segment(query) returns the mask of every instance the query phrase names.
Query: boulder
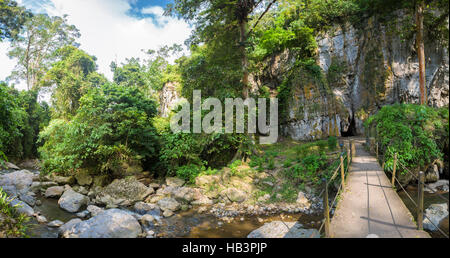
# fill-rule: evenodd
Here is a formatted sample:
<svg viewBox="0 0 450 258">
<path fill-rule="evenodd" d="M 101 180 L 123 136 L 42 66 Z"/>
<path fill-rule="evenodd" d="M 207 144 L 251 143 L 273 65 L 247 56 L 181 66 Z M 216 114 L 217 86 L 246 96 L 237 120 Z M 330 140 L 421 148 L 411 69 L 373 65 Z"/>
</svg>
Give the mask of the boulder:
<svg viewBox="0 0 450 258">
<path fill-rule="evenodd" d="M 95 176 L 93 179 L 93 185 L 96 186 L 103 187 L 107 185 L 110 181 L 110 180 L 108 175 L 102 175 L 98 176 Z"/>
<path fill-rule="evenodd" d="M 176 200 L 182 202 L 186 202 L 188 203 L 194 200 L 196 193 L 194 189 L 187 187 L 179 187 L 172 192 Z"/>
<path fill-rule="evenodd" d="M 438 181 L 439 179 L 439 169 L 437 164 L 432 165 L 427 171 L 425 178 L 425 182 L 428 183 L 433 183 Z"/>
<path fill-rule="evenodd" d="M 443 192 L 448 192 L 449 190 L 449 180 L 437 180 L 439 181 L 426 185 L 428 186 L 424 188 L 425 193 L 426 192 L 430 192 L 430 193 L 442 191 Z"/>
<path fill-rule="evenodd" d="M 309 208 L 311 205 L 309 201 L 306 197 L 305 193 L 304 193 L 300 191 L 298 194 L 296 202 L 297 204 L 303 207 Z"/>
<path fill-rule="evenodd" d="M 98 194 L 96 200 L 98 203 L 102 203 L 110 207 L 127 206 L 133 205 L 135 203 L 144 200 L 148 196 L 154 192 L 153 188 L 146 187 L 146 186 L 138 181 L 133 177 L 123 179 L 118 179 L 114 180 L 111 184 L 102 189 Z"/>
<path fill-rule="evenodd" d="M 431 231 L 434 231 L 439 230 L 433 225 L 439 226 L 439 225 L 443 219 L 447 217 L 449 215 L 447 203 L 442 203 L 444 204 L 433 204 L 429 206 L 430 207 L 425 210 L 425 215 L 426 215 L 425 219 L 423 221 L 423 228 Z"/>
<path fill-rule="evenodd" d="M 36 217 L 37 221 L 42 224 L 44 224 L 48 222 L 48 221 L 44 216 L 40 215 Z"/>
<path fill-rule="evenodd" d="M 118 209 L 111 209 L 103 212 L 98 215 L 93 217 L 88 220 L 77 223 L 69 230 L 68 230 L 63 233 L 63 237 L 68 238 L 136 238 L 143 232 L 138 221 L 132 216 L 126 212 Z"/>
<path fill-rule="evenodd" d="M 45 190 L 49 188 L 50 187 L 54 186 L 58 186 L 58 183 L 48 181 L 50 182 L 33 182 L 31 186 L 30 185 L 30 190 L 34 192 L 37 192 L 41 190 Z"/>
<path fill-rule="evenodd" d="M 63 225 L 59 227 L 59 235 L 61 235 L 61 236 L 73 229 L 74 226 L 79 223 L 83 221 L 82 220 L 78 218 L 76 218 L 67 222 Z"/>
<path fill-rule="evenodd" d="M 88 186 L 93 182 L 93 178 L 90 174 L 88 170 L 84 169 L 81 169 L 80 171 L 79 169 L 75 175 L 75 178 L 78 184 L 82 186 L 86 185 Z"/>
<path fill-rule="evenodd" d="M 140 219 L 140 221 L 142 224 L 143 225 L 148 226 L 146 225 L 151 225 L 155 220 L 155 219 L 152 215 L 148 214 L 143 215 Z"/>
<path fill-rule="evenodd" d="M 224 189 L 224 193 L 229 200 L 233 202 L 237 202 L 240 203 L 246 200 L 247 198 L 247 194 L 243 191 L 239 190 L 235 188 L 229 188 L 225 190 Z"/>
<path fill-rule="evenodd" d="M 14 164 L 9 162 L 5 162 L 3 166 L 5 169 L 18 170 L 20 170 L 20 168 Z"/>
<path fill-rule="evenodd" d="M 139 214 L 143 215 L 145 214 L 149 214 L 155 216 L 155 215 L 159 216 L 160 215 L 160 211 L 159 207 L 155 204 L 141 202 L 137 202 L 134 206 L 134 210 Z"/>
<path fill-rule="evenodd" d="M 36 198 L 33 196 L 35 195 L 32 191 L 25 193 L 19 193 L 19 199 L 24 202 L 31 206 L 32 207 L 36 205 Z"/>
<path fill-rule="evenodd" d="M 79 211 L 81 207 L 87 205 L 89 201 L 88 197 L 79 193 L 78 193 L 71 189 L 67 189 L 63 194 L 58 201 L 59 206 L 66 211 L 74 213 Z"/>
<path fill-rule="evenodd" d="M 26 190 L 30 188 L 33 182 L 33 180 L 34 174 L 31 172 L 27 170 L 19 170 L 21 171 L 16 171 L 8 174 L 0 175 L 0 186 L 4 188 L 4 189 L 8 187 L 13 191 L 17 193 L 16 194 L 8 193 L 11 195 L 15 195 L 19 192 L 23 190 Z"/>
<path fill-rule="evenodd" d="M 205 186 L 210 185 L 214 183 L 219 183 L 220 181 L 220 177 L 217 175 L 202 175 L 204 176 L 200 176 L 195 179 L 195 184 L 198 186 Z"/>
<path fill-rule="evenodd" d="M 96 216 L 105 211 L 104 210 L 104 209 L 94 205 L 88 205 L 86 210 L 89 212 L 92 217 Z"/>
<path fill-rule="evenodd" d="M 266 223 L 261 227 L 251 232 L 246 238 L 320 238 L 320 233 L 315 229 L 304 229 L 301 223 L 295 222 L 272 221 L 271 223 Z"/>
<path fill-rule="evenodd" d="M 182 178 L 172 177 L 167 177 L 166 180 L 166 184 L 169 186 L 176 187 L 180 187 L 184 185 L 185 184 L 185 180 L 181 179 Z"/>
<path fill-rule="evenodd" d="M 30 216 L 33 216 L 34 212 L 33 208 L 29 206 L 29 205 L 24 202 L 20 201 L 15 198 L 10 202 L 10 206 L 12 207 L 16 207 L 17 212 Z"/>
<path fill-rule="evenodd" d="M 172 211 L 176 211 L 180 209 L 181 207 L 180 203 L 177 202 L 174 198 L 166 197 L 158 201 L 158 204 L 160 208 L 164 211 L 168 211 L 166 210 Z"/>
<path fill-rule="evenodd" d="M 53 186 L 46 189 L 44 196 L 47 198 L 51 198 L 60 197 L 64 192 L 65 188 L 62 186 Z"/>
<path fill-rule="evenodd" d="M 67 185 L 65 184 L 71 185 L 75 183 L 76 179 L 72 176 L 67 177 L 61 176 L 53 175 L 49 178 L 53 181 L 59 184 L 60 185 Z"/>
<path fill-rule="evenodd" d="M 59 220 L 55 220 L 50 222 L 47 224 L 47 226 L 52 227 L 60 227 L 65 224 L 61 221 Z"/>
<path fill-rule="evenodd" d="M 76 213 L 76 216 L 80 218 L 88 218 L 88 217 L 90 214 L 91 213 L 87 210 L 86 210 Z"/>
</svg>

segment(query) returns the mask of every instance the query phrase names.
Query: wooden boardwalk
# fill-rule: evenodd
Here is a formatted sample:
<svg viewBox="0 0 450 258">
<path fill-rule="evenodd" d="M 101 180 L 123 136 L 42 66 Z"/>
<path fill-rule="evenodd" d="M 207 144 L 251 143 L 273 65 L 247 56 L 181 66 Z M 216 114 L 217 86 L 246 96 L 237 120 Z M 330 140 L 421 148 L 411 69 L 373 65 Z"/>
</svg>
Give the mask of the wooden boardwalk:
<svg viewBox="0 0 450 258">
<path fill-rule="evenodd" d="M 356 155 L 353 160 L 347 180 L 345 189 L 341 196 L 334 215 L 331 221 L 330 229 L 331 237 L 340 238 L 364 238 L 368 237 L 393 238 L 430 238 L 429 234 L 424 231 L 419 231 L 411 214 L 396 192 L 392 189 L 390 181 L 382 170 L 375 157 L 374 157 L 364 150 L 362 139 L 355 139 L 356 151 Z"/>
</svg>

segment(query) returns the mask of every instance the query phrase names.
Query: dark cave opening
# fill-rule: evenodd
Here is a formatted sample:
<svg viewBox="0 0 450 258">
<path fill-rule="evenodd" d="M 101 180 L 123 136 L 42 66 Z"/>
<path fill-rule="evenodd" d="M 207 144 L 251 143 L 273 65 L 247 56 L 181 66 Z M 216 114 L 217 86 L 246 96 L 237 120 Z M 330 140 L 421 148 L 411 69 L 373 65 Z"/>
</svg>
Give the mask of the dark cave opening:
<svg viewBox="0 0 450 258">
<path fill-rule="evenodd" d="M 346 131 L 343 130 L 343 126 L 341 126 L 341 135 L 342 137 L 346 137 L 357 136 L 356 124 L 355 122 L 354 115 L 352 115 L 349 126 L 348 125 L 348 130 Z"/>
</svg>

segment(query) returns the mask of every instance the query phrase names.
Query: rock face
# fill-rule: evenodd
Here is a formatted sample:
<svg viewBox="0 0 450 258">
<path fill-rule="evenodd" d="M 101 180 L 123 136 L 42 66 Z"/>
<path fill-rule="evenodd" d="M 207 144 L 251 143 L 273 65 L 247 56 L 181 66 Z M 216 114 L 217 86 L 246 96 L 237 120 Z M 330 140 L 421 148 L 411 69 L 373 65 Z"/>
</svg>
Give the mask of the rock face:
<svg viewBox="0 0 450 258">
<path fill-rule="evenodd" d="M 63 237 L 68 238 L 136 238 L 142 231 L 140 224 L 135 218 L 126 212 L 118 209 L 110 209 L 103 212 L 96 216 L 91 218 L 88 220 L 79 222 L 75 224 L 68 230 L 63 233 Z"/>
<path fill-rule="evenodd" d="M 146 197 L 154 192 L 153 188 L 147 187 L 143 184 L 138 181 L 134 178 L 128 178 L 124 179 L 115 179 L 112 183 L 101 190 L 96 199 L 97 202 L 107 205 L 107 207 L 130 206 L 137 202 L 145 199 Z"/>
<path fill-rule="evenodd" d="M 434 204 L 430 205 L 430 207 L 425 210 L 425 214 L 427 218 L 424 219 L 423 224 L 424 229 L 426 229 L 431 231 L 435 231 L 438 229 L 433 225 L 439 226 L 440 222 L 449 215 L 448 211 L 448 207 L 446 203 L 442 204 Z"/>
<path fill-rule="evenodd" d="M 283 115 L 280 119 L 283 134 L 297 140 L 307 140 L 321 138 L 331 135 L 347 135 L 362 134 L 364 129 L 362 122 L 367 116 L 376 112 L 383 106 L 398 102 L 419 103 L 419 93 L 418 60 L 414 45 L 415 41 L 414 37 L 407 38 L 396 32 L 408 16 L 404 11 L 397 11 L 388 24 L 375 16 L 364 19 L 357 28 L 349 24 L 335 26 L 317 36 L 318 48 L 316 59 L 321 71 L 321 78 L 302 68 L 295 68 L 296 55 L 295 51 L 288 50 L 268 58 L 264 69 L 252 75 L 252 89 L 267 86 L 274 91 L 282 84 L 290 89 L 287 99 L 282 100 L 286 109 L 278 111 Z M 430 106 L 441 107 L 449 105 L 449 69 L 448 46 L 443 43 L 425 38 L 426 78 L 428 92 L 427 101 Z M 289 78 L 288 71 L 296 69 Z"/>
<path fill-rule="evenodd" d="M 180 95 L 177 89 L 179 83 L 175 82 L 167 82 L 163 87 L 160 94 L 160 108 L 159 112 L 162 117 L 167 117 L 172 109 L 176 107 L 176 105 L 180 100 Z"/>
<path fill-rule="evenodd" d="M 58 201 L 59 206 L 66 211 L 74 213 L 79 211 L 81 207 L 87 205 L 89 201 L 88 197 L 76 192 L 71 189 L 67 189 Z"/>
<path fill-rule="evenodd" d="M 297 201 L 296 199 L 297 204 L 301 205 L 301 206 L 309 208 L 311 205 L 309 201 L 306 197 L 304 193 L 303 192 L 299 192 L 298 194 Z"/>
<path fill-rule="evenodd" d="M 302 225 L 297 222 L 290 222 L 275 221 L 268 223 L 266 223 L 261 227 L 251 232 L 247 237 L 250 238 L 320 238 L 320 233 L 315 229 L 306 229 L 302 228 Z"/>
</svg>

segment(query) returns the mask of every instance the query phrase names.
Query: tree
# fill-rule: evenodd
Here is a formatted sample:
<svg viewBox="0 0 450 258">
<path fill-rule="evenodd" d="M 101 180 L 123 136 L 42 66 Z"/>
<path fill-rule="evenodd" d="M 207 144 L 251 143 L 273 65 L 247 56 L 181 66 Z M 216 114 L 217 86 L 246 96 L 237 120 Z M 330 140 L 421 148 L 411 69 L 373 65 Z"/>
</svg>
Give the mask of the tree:
<svg viewBox="0 0 450 258">
<path fill-rule="evenodd" d="M 16 1 L 10 0 L 0 0 L 0 43 L 4 39 L 15 39 L 19 33 L 22 27 L 26 20 L 32 16 L 31 12 L 27 11 L 24 7 L 19 6 Z"/>
<path fill-rule="evenodd" d="M 418 56 L 419 66 L 419 76 L 420 98 L 420 104 L 425 105 L 427 104 L 426 80 L 425 75 L 425 55 L 424 51 L 423 30 L 423 17 L 424 1 L 420 0 L 416 2 L 416 9 L 415 13 L 416 19 L 416 47 Z"/>
<path fill-rule="evenodd" d="M 60 17 L 50 17 L 45 14 L 38 14 L 27 20 L 22 31 L 16 40 L 12 42 L 11 49 L 8 53 L 9 58 L 16 58 L 18 62 L 9 79 L 21 80 L 25 80 L 29 90 L 38 88 L 40 80 L 48 69 L 51 63 L 59 59 L 55 51 L 60 48 L 66 45 L 72 45 L 77 46 L 76 40 L 80 35 L 78 30 L 75 26 L 67 24 L 66 16 Z"/>
<path fill-rule="evenodd" d="M 69 118 L 75 114 L 80 104 L 79 101 L 82 96 L 92 87 L 98 87 L 106 82 L 106 79 L 102 76 L 95 72 L 97 67 L 95 62 L 96 58 L 73 46 L 66 46 L 56 51 L 56 55 L 60 56 L 61 60 L 53 64 L 51 69 L 48 71 L 43 79 L 42 85 L 45 87 L 52 87 L 52 100 L 57 116 L 60 117 Z"/>
</svg>

